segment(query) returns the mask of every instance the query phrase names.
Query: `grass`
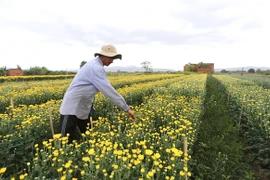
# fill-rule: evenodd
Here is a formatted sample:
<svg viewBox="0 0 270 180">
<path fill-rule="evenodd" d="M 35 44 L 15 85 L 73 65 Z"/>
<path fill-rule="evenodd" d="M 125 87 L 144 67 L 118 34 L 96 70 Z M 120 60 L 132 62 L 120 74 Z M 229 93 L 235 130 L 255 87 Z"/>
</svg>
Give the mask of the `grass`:
<svg viewBox="0 0 270 180">
<path fill-rule="evenodd" d="M 232 179 L 239 180 L 244 179 L 246 180 L 251 179 L 255 179 L 251 167 L 245 158 L 244 151 L 245 146 L 242 140 L 238 135 L 238 130 L 231 115 L 227 106 L 226 96 L 218 84 L 213 77 L 209 75 L 207 81 L 207 91 L 205 104 L 205 112 L 198 133 L 198 137 L 193 150 L 193 175 L 192 179 L 206 179 L 210 180 L 211 179 Z"/>
</svg>

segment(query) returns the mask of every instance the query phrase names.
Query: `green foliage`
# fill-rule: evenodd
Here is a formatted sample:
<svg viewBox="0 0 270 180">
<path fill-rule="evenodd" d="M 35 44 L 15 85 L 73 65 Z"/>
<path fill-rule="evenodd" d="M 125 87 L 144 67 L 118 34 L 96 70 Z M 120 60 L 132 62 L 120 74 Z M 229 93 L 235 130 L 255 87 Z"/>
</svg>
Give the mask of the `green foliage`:
<svg viewBox="0 0 270 180">
<path fill-rule="evenodd" d="M 188 65 L 187 70 L 187 71 L 192 72 L 196 71 L 195 70 L 195 67 L 191 65 Z"/>
<path fill-rule="evenodd" d="M 226 71 L 224 68 L 223 70 L 222 68 L 221 73 L 228 73 L 230 71 Z"/>
<path fill-rule="evenodd" d="M 243 151 L 244 147 L 240 142 L 241 140 L 238 136 L 238 131 L 234 126 L 234 122 L 229 112 L 226 102 L 226 98 L 222 88 L 220 86 L 213 78 L 209 75 L 207 83 L 207 91 L 205 105 L 206 110 L 200 125 L 200 129 L 198 133 L 198 139 L 195 146 L 193 158 L 194 162 L 194 179 L 214 179 L 212 180 L 221 179 L 252 179 L 247 172 L 250 172 L 250 168 L 246 162 L 244 162 L 243 157 L 244 156 Z"/>
<path fill-rule="evenodd" d="M 32 67 L 28 70 L 24 70 L 24 74 L 27 75 L 47 75 L 49 71 L 46 67 L 44 67 L 34 66 L 36 67 Z"/>
<path fill-rule="evenodd" d="M 255 70 L 251 68 L 251 69 L 248 70 L 248 73 L 255 73 Z"/>
<path fill-rule="evenodd" d="M 197 68 L 208 68 L 209 66 L 209 64 L 201 62 L 200 63 L 199 62 L 197 66 L 199 67 Z"/>
<path fill-rule="evenodd" d="M 6 66 L 5 66 L 1 68 L 0 69 L 0 76 L 4 76 L 6 72 Z"/>
<path fill-rule="evenodd" d="M 86 61 L 82 61 L 80 65 L 80 69 L 81 68 L 85 65 L 84 64 L 88 63 Z"/>
</svg>

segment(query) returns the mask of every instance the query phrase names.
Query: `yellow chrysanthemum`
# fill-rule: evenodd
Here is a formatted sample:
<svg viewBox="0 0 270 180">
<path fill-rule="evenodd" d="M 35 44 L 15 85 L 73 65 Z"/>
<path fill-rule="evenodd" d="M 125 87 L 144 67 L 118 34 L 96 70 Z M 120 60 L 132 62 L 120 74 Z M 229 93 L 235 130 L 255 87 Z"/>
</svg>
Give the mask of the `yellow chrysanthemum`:
<svg viewBox="0 0 270 180">
<path fill-rule="evenodd" d="M 88 152 L 89 155 L 94 155 L 95 153 L 95 151 L 92 147 Z"/>
<path fill-rule="evenodd" d="M 146 149 L 145 152 L 145 153 L 147 156 L 151 156 L 153 153 L 154 152 L 150 149 Z"/>
<path fill-rule="evenodd" d="M 7 168 L 5 167 L 0 169 L 0 174 L 1 174 L 5 173 Z"/>
</svg>

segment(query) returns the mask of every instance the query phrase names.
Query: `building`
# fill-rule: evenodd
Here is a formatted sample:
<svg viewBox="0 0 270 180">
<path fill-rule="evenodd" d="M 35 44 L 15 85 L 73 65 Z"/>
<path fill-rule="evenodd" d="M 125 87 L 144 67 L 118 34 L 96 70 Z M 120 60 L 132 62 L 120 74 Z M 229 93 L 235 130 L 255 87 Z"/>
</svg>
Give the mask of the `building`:
<svg viewBox="0 0 270 180">
<path fill-rule="evenodd" d="M 213 73 L 214 71 L 214 63 L 201 63 L 203 62 L 196 64 L 186 64 L 184 67 L 184 71 L 196 72 L 205 73 Z"/>
<path fill-rule="evenodd" d="M 23 70 L 18 68 L 14 69 L 8 69 L 7 72 L 7 76 L 23 76 L 24 74 Z"/>
</svg>

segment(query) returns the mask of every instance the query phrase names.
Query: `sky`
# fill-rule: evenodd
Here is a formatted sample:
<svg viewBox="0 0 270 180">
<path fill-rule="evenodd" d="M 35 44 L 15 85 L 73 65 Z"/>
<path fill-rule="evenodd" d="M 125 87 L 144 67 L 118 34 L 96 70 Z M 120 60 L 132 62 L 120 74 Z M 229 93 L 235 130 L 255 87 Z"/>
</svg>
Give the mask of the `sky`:
<svg viewBox="0 0 270 180">
<path fill-rule="evenodd" d="M 224 69 L 228 68 L 252 66 L 257 67 L 270 67 L 270 21 L 269 0 L 139 0 L 133 1 L 123 0 L 15 0 L 0 0 L 0 67 L 15 68 L 19 65 L 23 69 L 28 69 L 36 66 L 45 67 L 51 70 L 74 70 L 79 69 L 81 62 L 93 59 L 96 52 L 100 52 L 101 46 L 107 44 L 113 44 L 119 53 L 123 56 L 122 60 L 115 60 L 111 66 L 134 66 L 141 67 L 142 62 L 149 61 L 153 68 L 162 68 L 182 71 L 184 65 L 190 63 L 214 63 L 216 68 Z"/>
</svg>

